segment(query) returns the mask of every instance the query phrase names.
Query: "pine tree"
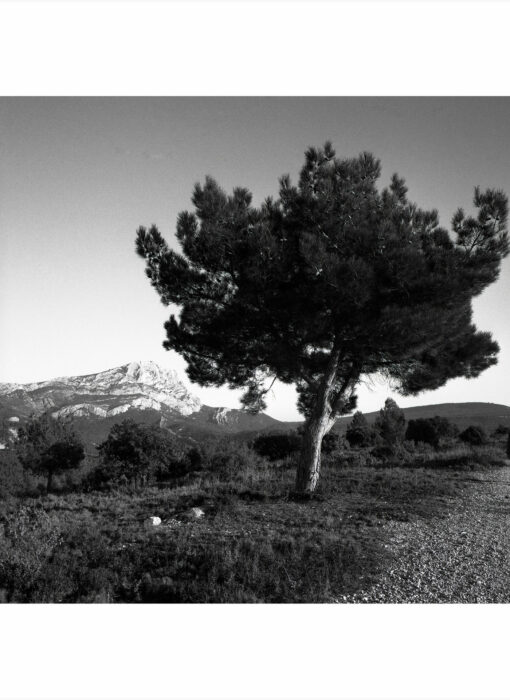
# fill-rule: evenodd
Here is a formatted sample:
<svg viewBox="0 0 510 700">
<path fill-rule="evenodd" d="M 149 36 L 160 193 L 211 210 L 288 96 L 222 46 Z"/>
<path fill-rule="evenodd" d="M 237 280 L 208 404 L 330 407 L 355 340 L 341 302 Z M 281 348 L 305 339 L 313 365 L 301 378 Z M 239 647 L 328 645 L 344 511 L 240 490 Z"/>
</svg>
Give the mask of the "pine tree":
<svg viewBox="0 0 510 700">
<path fill-rule="evenodd" d="M 77 468 L 85 456 L 84 449 L 81 439 L 74 430 L 71 422 L 60 417 L 55 418 L 48 414 L 44 414 L 38 417 L 31 416 L 25 425 L 19 430 L 15 447 L 18 458 L 23 467 L 37 474 L 43 474 L 47 480 L 47 493 L 52 491 L 54 475 Z"/>
<path fill-rule="evenodd" d="M 406 429 L 406 422 L 404 413 L 393 399 L 387 398 L 384 406 L 380 411 L 375 423 L 375 428 L 386 445 L 391 446 L 395 446 L 399 444 L 404 440 Z"/>
<path fill-rule="evenodd" d="M 408 200 L 405 181 L 394 174 L 388 187 L 378 190 L 381 165 L 369 152 L 352 159 L 338 159 L 329 142 L 322 149 L 309 148 L 297 185 L 283 175 L 277 199 L 268 198 L 257 208 L 248 189 L 238 187 L 228 196 L 211 177 L 195 186 L 192 198 L 195 212 L 182 212 L 177 219 L 176 235 L 183 252 L 172 251 L 155 225 L 137 230 L 137 253 L 146 260 L 146 272 L 163 303 L 180 306 L 180 316 L 172 315 L 166 323 L 165 348 L 179 352 L 187 362 L 189 379 L 202 384 L 246 389 L 243 404 L 247 410 L 263 411 L 267 382 L 275 379 L 296 385 L 299 397 L 298 405 L 307 420 L 297 471 L 296 492 L 313 493 L 319 477 L 321 442 L 338 417 L 356 408 L 356 388 L 363 377 L 377 373 L 390 377 L 404 396 L 435 389 L 454 377 L 475 377 L 497 361 L 498 346 L 489 333 L 479 332 L 472 322 L 471 300 L 498 278 L 501 260 L 508 252 L 507 230 L 507 197 L 499 190 L 475 188 L 476 218 L 458 210 L 452 220 L 453 236 L 439 225 L 437 210 L 424 211 Z"/>
<path fill-rule="evenodd" d="M 375 432 L 373 428 L 369 426 L 367 419 L 361 411 L 356 411 L 353 416 L 352 420 L 347 428 L 345 436 L 347 440 L 352 447 L 367 447 L 373 443 L 375 436 Z"/>
</svg>

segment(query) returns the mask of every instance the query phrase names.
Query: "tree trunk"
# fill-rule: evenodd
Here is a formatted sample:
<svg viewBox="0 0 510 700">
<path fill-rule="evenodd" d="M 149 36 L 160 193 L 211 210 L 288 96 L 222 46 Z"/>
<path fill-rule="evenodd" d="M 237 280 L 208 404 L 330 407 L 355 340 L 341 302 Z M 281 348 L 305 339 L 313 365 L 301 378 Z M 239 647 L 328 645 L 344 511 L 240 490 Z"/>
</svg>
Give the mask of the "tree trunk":
<svg viewBox="0 0 510 700">
<path fill-rule="evenodd" d="M 52 491 L 53 481 L 53 471 L 51 470 L 49 470 L 47 476 L 47 493 L 49 493 Z"/>
<path fill-rule="evenodd" d="M 306 422 L 302 441 L 302 445 L 297 468 L 295 487 L 296 494 L 304 496 L 312 494 L 315 490 L 318 482 L 320 470 L 322 439 L 334 423 L 334 418 L 330 400 L 335 383 L 338 362 L 340 355 L 339 351 L 333 350 L 326 371 L 319 388 L 314 408 L 310 416 Z"/>
<path fill-rule="evenodd" d="M 322 440 L 324 436 L 329 430 L 329 417 L 325 415 L 317 419 L 311 419 L 306 423 L 302 443 L 297 470 L 295 490 L 297 494 L 304 495 L 310 494 L 314 492 L 318 482 L 320 472 Z"/>
</svg>

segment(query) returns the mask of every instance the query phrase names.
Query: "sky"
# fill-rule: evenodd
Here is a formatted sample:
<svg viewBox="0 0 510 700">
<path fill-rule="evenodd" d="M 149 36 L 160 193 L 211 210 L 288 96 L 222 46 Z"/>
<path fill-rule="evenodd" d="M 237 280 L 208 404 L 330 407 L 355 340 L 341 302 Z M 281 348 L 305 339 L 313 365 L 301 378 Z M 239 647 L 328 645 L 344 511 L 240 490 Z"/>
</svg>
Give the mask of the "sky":
<svg viewBox="0 0 510 700">
<path fill-rule="evenodd" d="M 510 98 L 146 98 L 0 98 L 0 382 L 40 381 L 59 376 L 89 374 L 137 360 L 152 360 L 175 371 L 207 405 L 239 407 L 240 391 L 200 387 L 187 381 L 183 358 L 162 348 L 163 324 L 173 310 L 163 306 L 144 274 L 144 262 L 133 251 L 137 226 L 155 223 L 172 247 L 178 247 L 174 234 L 178 212 L 191 208 L 191 189 L 209 173 L 228 191 L 239 185 L 250 188 L 256 204 L 278 191 L 278 177 L 287 172 L 296 180 L 306 147 L 331 140 L 339 157 L 351 157 L 366 149 L 382 160 L 382 187 L 396 171 L 407 180 L 410 198 L 424 208 L 438 208 L 442 226 L 449 227 L 452 214 L 460 205 L 470 212 L 474 186 L 497 187 L 510 194 Z M 403 407 L 445 402 L 484 401 L 510 405 L 510 260 L 506 258 L 499 280 L 474 301 L 474 321 L 481 330 L 491 331 L 501 347 L 499 364 L 474 380 L 452 380 L 439 390 L 404 399 L 382 381 L 360 387 L 358 408 L 365 412 L 379 409 L 390 395 Z M 294 388 L 276 383 L 269 398 L 267 413 L 281 420 L 299 420 Z"/>
</svg>

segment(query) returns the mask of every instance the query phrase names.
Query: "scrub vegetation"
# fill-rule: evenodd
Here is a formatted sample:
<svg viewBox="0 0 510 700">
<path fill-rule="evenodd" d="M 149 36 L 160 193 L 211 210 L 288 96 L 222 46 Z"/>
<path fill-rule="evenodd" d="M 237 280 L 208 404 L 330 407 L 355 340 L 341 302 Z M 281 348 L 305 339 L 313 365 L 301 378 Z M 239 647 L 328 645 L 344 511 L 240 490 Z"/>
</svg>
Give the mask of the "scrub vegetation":
<svg viewBox="0 0 510 700">
<path fill-rule="evenodd" d="M 222 438 L 195 444 L 180 442 L 161 430 L 126 421 L 114 428 L 95 456 L 86 456 L 78 470 L 57 473 L 49 493 L 46 476 L 22 466 L 13 450 L 0 451 L 0 598 L 6 602 L 342 602 L 371 599 L 367 591 L 378 591 L 376 600 L 384 602 L 384 594 L 377 587 L 393 569 L 398 556 L 393 547 L 395 528 L 447 523 L 452 512 L 461 512 L 475 493 L 508 469 L 506 457 L 507 432 L 495 430 L 481 446 L 460 440 L 453 426 L 446 431 L 444 421 L 433 420 L 441 435 L 425 429 L 414 440 L 406 439 L 409 428 L 395 403 L 387 402 L 374 426 L 362 440 L 352 439 L 353 432 L 366 430 L 358 413 L 345 435 L 331 435 L 323 456 L 323 478 L 313 498 L 299 499 L 292 486 L 301 437 L 298 432 L 247 439 Z M 407 602 L 405 585 L 387 596 L 391 602 Z"/>
</svg>

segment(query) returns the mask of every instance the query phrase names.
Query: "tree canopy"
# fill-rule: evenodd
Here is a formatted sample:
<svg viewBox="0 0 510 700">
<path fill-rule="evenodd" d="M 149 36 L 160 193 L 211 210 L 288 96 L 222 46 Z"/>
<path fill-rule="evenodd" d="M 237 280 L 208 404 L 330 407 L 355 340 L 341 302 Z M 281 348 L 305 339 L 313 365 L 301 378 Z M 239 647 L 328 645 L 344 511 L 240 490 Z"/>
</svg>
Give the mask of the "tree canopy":
<svg viewBox="0 0 510 700">
<path fill-rule="evenodd" d="M 47 492 L 51 491 L 54 475 L 77 468 L 85 456 L 83 444 L 73 427 L 71 422 L 60 417 L 53 417 L 47 413 L 38 417 L 33 416 L 20 428 L 15 446 L 17 455 L 23 467 L 35 473 L 44 474 L 47 478 Z"/>
<path fill-rule="evenodd" d="M 175 438 L 159 426 L 137 423 L 130 419 L 126 419 L 112 427 L 106 439 L 98 448 L 101 463 L 93 477 L 93 481 L 98 483 L 122 481 L 130 482 L 136 485 L 147 482 L 151 477 L 162 476 L 166 473 L 180 473 L 182 466 L 180 462 L 184 456 L 184 449 Z"/>
<path fill-rule="evenodd" d="M 451 233 L 439 225 L 437 210 L 423 210 L 408 199 L 405 181 L 395 174 L 386 188 L 377 189 L 381 163 L 368 152 L 353 158 L 338 158 L 329 142 L 321 148 L 309 148 L 297 184 L 286 175 L 280 179 L 279 195 L 255 207 L 249 190 L 237 186 L 229 196 L 210 176 L 194 187 L 192 200 L 194 211 L 178 215 L 176 233 L 182 252 L 171 249 L 156 226 L 138 228 L 136 244 L 138 254 L 146 260 L 146 273 L 164 304 L 177 304 L 181 311 L 167 320 L 165 347 L 179 352 L 187 362 L 189 378 L 203 385 L 223 385 L 245 389 L 243 403 L 248 410 L 263 410 L 267 382 L 275 378 L 296 385 L 301 409 L 320 442 L 338 415 L 352 411 L 356 405 L 355 389 L 363 376 L 382 372 L 404 396 L 435 389 L 454 377 L 475 377 L 497 361 L 498 346 L 489 333 L 478 331 L 473 323 L 471 300 L 498 278 L 501 260 L 507 253 L 507 197 L 501 190 L 475 188 L 473 217 L 460 209 L 453 216 Z"/>
<path fill-rule="evenodd" d="M 347 428 L 345 436 L 349 444 L 353 447 L 366 447 L 371 445 L 374 443 L 376 436 L 376 432 L 374 428 L 369 425 L 367 420 L 361 411 L 356 411 L 353 416 L 352 420 Z"/>
</svg>

